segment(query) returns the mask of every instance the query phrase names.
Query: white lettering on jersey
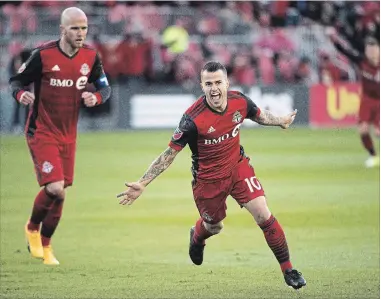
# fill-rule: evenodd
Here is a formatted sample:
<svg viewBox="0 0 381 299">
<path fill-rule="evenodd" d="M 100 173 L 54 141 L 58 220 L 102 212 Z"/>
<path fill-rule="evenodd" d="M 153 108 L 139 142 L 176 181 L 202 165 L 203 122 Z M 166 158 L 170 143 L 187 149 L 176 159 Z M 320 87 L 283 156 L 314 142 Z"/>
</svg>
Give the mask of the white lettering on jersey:
<svg viewBox="0 0 381 299">
<path fill-rule="evenodd" d="M 238 135 L 241 124 L 241 123 L 234 127 L 234 128 L 231 133 L 227 133 L 221 136 L 216 139 L 215 138 L 211 139 L 205 139 L 205 143 L 203 143 L 207 145 L 218 144 L 227 139 L 231 137 L 233 138 L 237 136 Z"/>
<path fill-rule="evenodd" d="M 50 81 L 50 86 L 59 87 L 72 87 L 74 84 L 73 80 L 69 79 L 59 79 L 51 78 Z M 88 78 L 86 76 L 82 76 L 78 78 L 75 85 L 78 90 L 84 89 L 86 86 Z"/>
<path fill-rule="evenodd" d="M 86 86 L 88 79 L 86 76 L 82 76 L 78 78 L 76 82 L 76 88 L 79 90 L 84 89 Z"/>
<path fill-rule="evenodd" d="M 50 80 L 50 84 L 51 86 L 62 87 L 69 87 L 73 86 L 73 80 L 69 79 L 59 79 L 51 78 Z"/>
</svg>

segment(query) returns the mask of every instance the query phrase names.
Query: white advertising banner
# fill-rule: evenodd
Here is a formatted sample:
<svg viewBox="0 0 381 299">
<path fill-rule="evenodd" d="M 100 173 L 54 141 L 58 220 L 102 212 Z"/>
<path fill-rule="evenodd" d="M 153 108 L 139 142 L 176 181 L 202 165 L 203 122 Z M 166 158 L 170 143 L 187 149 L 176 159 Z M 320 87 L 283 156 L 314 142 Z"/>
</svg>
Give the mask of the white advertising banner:
<svg viewBox="0 0 381 299">
<path fill-rule="evenodd" d="M 246 95 L 255 102 L 257 106 L 263 109 L 271 111 L 274 115 L 278 116 L 282 116 L 291 113 L 294 109 L 294 95 L 292 91 L 283 91 L 275 93 L 273 92 L 265 92 L 258 87 L 253 87 Z M 249 127 L 258 126 L 258 124 L 250 120 L 246 119 L 243 123 L 243 126 Z"/>
<path fill-rule="evenodd" d="M 189 94 L 153 95 L 147 94 L 143 95 L 134 95 L 131 99 L 131 127 L 136 129 L 141 128 L 176 128 L 183 114 L 196 99 L 195 95 Z"/>
</svg>

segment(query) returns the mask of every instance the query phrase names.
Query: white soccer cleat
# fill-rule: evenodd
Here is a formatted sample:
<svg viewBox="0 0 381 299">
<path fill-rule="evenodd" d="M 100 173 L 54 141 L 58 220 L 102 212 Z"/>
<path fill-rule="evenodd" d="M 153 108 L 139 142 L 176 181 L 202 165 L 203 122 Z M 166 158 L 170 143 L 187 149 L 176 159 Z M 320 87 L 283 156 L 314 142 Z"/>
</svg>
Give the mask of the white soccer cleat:
<svg viewBox="0 0 381 299">
<path fill-rule="evenodd" d="M 365 167 L 367 168 L 371 168 L 379 166 L 380 162 L 380 160 L 378 156 L 369 156 L 365 162 Z"/>
</svg>

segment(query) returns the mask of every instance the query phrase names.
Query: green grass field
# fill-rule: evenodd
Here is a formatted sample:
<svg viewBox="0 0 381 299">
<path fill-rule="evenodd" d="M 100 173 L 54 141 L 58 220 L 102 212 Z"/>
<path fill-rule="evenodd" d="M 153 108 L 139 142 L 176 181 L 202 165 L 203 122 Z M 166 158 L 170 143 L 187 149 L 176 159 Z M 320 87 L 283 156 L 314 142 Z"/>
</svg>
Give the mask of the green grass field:
<svg viewBox="0 0 381 299">
<path fill-rule="evenodd" d="M 225 227 L 221 234 L 208 240 L 203 266 L 193 266 L 188 256 L 189 229 L 198 217 L 191 193 L 190 155 L 188 148 L 178 155 L 173 165 L 147 188 L 143 196 L 131 206 L 120 206 L 115 196 L 124 189 L 124 182 L 137 180 L 156 156 L 166 147 L 172 131 L 80 134 L 78 142 L 75 185 L 68 190 L 63 217 L 52 244 L 61 266 L 49 267 L 30 257 L 25 246 L 23 228 L 31 210 L 33 200 L 39 189 L 35 179 L 31 160 L 23 137 L 1 137 L 1 298 L 379 298 L 380 232 L 379 226 L 380 182 L 379 169 L 366 169 L 362 166 L 366 157 L 355 130 L 311 130 L 304 128 L 295 128 L 285 131 L 276 128 L 242 129 L 241 142 L 252 159 L 257 175 L 265 189 L 271 210 L 285 229 L 294 266 L 303 273 L 309 285 L 298 292 L 286 287 L 277 262 L 265 241 L 262 233 L 249 214 L 229 198 Z"/>
</svg>

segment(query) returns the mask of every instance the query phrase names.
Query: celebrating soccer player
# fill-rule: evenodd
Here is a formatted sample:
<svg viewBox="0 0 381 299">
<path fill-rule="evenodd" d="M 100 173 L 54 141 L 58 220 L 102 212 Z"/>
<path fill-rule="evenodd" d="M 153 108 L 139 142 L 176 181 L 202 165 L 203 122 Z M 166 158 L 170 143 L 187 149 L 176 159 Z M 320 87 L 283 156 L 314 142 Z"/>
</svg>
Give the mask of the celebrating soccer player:
<svg viewBox="0 0 381 299">
<path fill-rule="evenodd" d="M 126 183 L 127 190 L 119 194 L 121 204 L 131 205 L 142 193 L 145 187 L 161 173 L 168 168 L 180 151 L 188 144 L 192 152 L 192 172 L 194 179 L 192 183 L 194 199 L 201 217 L 190 230 L 189 256 L 194 264 L 201 265 L 203 261 L 204 248 L 206 239 L 220 232 L 224 226 L 222 221 L 226 215 L 226 198 L 230 195 L 237 201 L 239 205 L 246 208 L 263 231 L 266 241 L 280 264 L 286 283 L 295 289 L 305 286 L 306 282 L 300 272 L 293 268 L 290 259 L 289 251 L 284 231 L 279 223 L 269 210 L 262 186 L 256 176 L 254 169 L 240 144 L 239 137 L 239 130 L 244 119 L 248 118 L 262 125 L 279 126 L 284 129 L 288 128 L 292 123 L 296 115 L 296 111 L 282 117 L 276 117 L 268 111 L 260 109 L 251 99 L 239 92 L 233 91 L 228 91 L 229 83 L 225 67 L 217 62 L 208 62 L 201 71 L 201 87 L 205 94 L 201 97 L 186 111 L 173 135 L 168 148 L 156 159 L 138 182 Z"/>
<path fill-rule="evenodd" d="M 62 12 L 60 29 L 62 34 L 58 41 L 52 41 L 34 50 L 27 62 L 22 65 L 16 75 L 10 78 L 11 87 L 14 98 L 23 105 L 29 105 L 29 115 L 25 130 L 27 142 L 35 168 L 38 182 L 42 188 L 36 197 L 30 218 L 25 226 L 28 248 L 32 256 L 38 258 L 43 258 L 44 264 L 51 265 L 59 264 L 53 253 L 51 245 L 51 238 L 55 231 L 61 218 L 65 194 L 65 188 L 73 184 L 74 164 L 76 145 L 77 125 L 81 101 L 88 107 L 93 107 L 105 102 L 109 98 L 111 90 L 104 72 L 100 59 L 95 50 L 84 44 L 88 29 L 87 17 L 83 11 L 75 7 L 69 7 Z M 93 83 L 98 90 L 94 93 L 84 91 L 87 83 Z M 34 82 L 34 93 L 27 91 L 24 87 Z"/>
<path fill-rule="evenodd" d="M 358 66 L 361 78 L 361 93 L 362 93 L 358 118 L 358 128 L 364 148 L 368 151 L 369 155 L 368 159 L 365 162 L 365 166 L 369 168 L 374 167 L 379 165 L 379 158 L 376 154 L 370 133 L 370 128 L 373 124 L 375 130 L 375 134 L 379 137 L 380 133 L 380 80 L 379 76 L 380 68 L 380 51 L 378 41 L 373 37 L 369 36 L 365 38 L 365 55 L 362 54 L 346 45 L 338 37 L 336 32 L 332 27 L 327 32 L 336 48 Z"/>
</svg>

